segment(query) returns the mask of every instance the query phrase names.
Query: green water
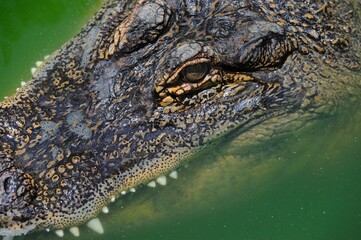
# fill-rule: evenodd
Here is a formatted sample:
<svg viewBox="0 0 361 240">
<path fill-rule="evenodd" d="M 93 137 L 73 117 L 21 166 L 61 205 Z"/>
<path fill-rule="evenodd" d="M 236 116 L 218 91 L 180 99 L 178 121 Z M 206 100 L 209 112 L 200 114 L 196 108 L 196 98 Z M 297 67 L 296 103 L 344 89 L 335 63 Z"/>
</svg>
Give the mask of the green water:
<svg viewBox="0 0 361 240">
<path fill-rule="evenodd" d="M 155 189 L 141 188 L 135 194 L 126 196 L 109 206 L 111 213 L 99 215 L 105 230 L 105 235 L 98 235 L 84 226 L 80 227 L 81 237 L 76 239 L 129 239 L 133 240 L 164 239 L 212 239 L 216 240 L 227 239 L 264 240 L 289 239 L 296 240 L 307 239 L 330 240 L 345 239 L 356 240 L 361 238 L 361 119 L 360 102 L 356 102 L 337 115 L 320 121 L 299 131 L 284 135 L 252 147 L 236 148 L 234 143 L 226 142 L 213 149 L 208 149 L 206 153 L 196 154 L 189 167 L 179 172 L 179 180 L 169 180 L 168 186 Z M 0 96 L 9 95 L 20 85 L 20 81 L 30 79 L 30 68 L 39 60 L 59 47 L 77 32 L 99 5 L 99 1 L 81 0 L 69 2 L 64 0 L 10 1 L 0 0 Z M 54 233 L 40 232 L 22 238 L 25 239 L 47 239 L 55 237 Z M 74 239 L 67 230 L 63 239 Z"/>
</svg>

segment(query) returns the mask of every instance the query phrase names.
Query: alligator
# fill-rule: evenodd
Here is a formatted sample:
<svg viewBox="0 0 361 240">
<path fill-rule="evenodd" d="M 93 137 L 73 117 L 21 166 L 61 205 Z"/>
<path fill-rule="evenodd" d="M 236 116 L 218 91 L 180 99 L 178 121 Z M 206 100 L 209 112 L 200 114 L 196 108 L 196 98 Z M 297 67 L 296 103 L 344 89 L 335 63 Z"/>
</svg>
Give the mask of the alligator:
<svg viewBox="0 0 361 240">
<path fill-rule="evenodd" d="M 356 1 L 340 0 L 327 1 L 305 0 L 182 0 L 108 0 L 79 33 L 59 50 L 52 54 L 36 71 L 31 81 L 27 82 L 18 92 L 0 103 L 0 235 L 13 236 L 25 234 L 36 229 L 63 229 L 79 225 L 97 216 L 101 209 L 121 193 L 169 173 L 186 162 L 188 157 L 225 136 L 237 136 L 245 140 L 257 140 L 256 129 L 269 129 L 261 138 L 271 137 L 276 129 L 278 134 L 333 112 L 347 103 L 347 99 L 359 96 L 361 81 L 355 73 L 359 72 L 361 47 L 358 12 L 361 7 Z"/>
</svg>

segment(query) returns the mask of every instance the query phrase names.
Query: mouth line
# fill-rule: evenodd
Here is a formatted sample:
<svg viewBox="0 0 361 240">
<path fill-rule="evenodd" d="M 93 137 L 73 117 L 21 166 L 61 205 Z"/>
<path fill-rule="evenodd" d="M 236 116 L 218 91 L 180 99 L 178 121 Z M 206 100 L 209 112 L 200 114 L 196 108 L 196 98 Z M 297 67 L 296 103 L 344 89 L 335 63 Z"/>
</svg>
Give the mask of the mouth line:
<svg viewBox="0 0 361 240">
<path fill-rule="evenodd" d="M 20 229 L 21 228 L 17 229 L 4 229 L 0 228 L 0 237 L 3 236 L 17 236 L 24 235 L 33 230 L 37 227 L 35 224 L 30 224 L 32 225 L 25 226 L 24 228 Z"/>
<path fill-rule="evenodd" d="M 226 89 L 220 99 L 220 103 L 225 103 L 235 101 L 241 99 L 242 99 L 239 104 L 236 104 L 239 106 L 244 104 L 244 108 L 253 106 L 254 105 L 260 101 L 262 95 L 266 88 L 266 84 L 256 80 L 252 80 L 252 81 L 241 82 L 233 84 L 230 88 L 228 84 L 228 89 Z M 227 88 L 227 85 L 223 86 Z M 250 104 L 253 102 L 255 104 Z"/>
</svg>

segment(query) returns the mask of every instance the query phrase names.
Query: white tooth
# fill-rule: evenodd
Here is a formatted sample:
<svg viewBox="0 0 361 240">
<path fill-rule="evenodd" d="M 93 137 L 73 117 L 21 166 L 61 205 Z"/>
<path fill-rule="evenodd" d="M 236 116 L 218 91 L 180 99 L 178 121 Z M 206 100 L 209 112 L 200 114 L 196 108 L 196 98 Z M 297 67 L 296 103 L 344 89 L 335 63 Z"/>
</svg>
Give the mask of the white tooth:
<svg viewBox="0 0 361 240">
<path fill-rule="evenodd" d="M 167 184 L 167 180 L 165 176 L 161 176 L 157 178 L 156 181 L 158 183 L 161 185 L 165 186 Z"/>
<path fill-rule="evenodd" d="M 44 55 L 44 60 L 47 60 L 50 56 L 51 55 L 46 55 L 45 57 Z"/>
<path fill-rule="evenodd" d="M 150 187 L 155 188 L 156 186 L 156 182 L 154 181 L 152 181 L 148 183 L 147 186 Z"/>
<path fill-rule="evenodd" d="M 33 76 L 34 76 L 37 69 L 38 68 L 31 68 L 31 72 Z"/>
<path fill-rule="evenodd" d="M 102 209 L 102 212 L 106 214 L 109 213 L 109 208 L 106 206 L 105 205 Z"/>
<path fill-rule="evenodd" d="M 95 218 L 91 220 L 87 223 L 87 225 L 88 227 L 96 232 L 100 234 L 103 234 L 104 232 L 104 230 L 100 221 L 99 218 Z"/>
<path fill-rule="evenodd" d="M 21 81 L 21 86 L 27 85 L 26 84 L 26 82 L 25 81 Z"/>
<path fill-rule="evenodd" d="M 122 191 L 121 194 L 124 195 L 128 192 L 125 191 Z"/>
<path fill-rule="evenodd" d="M 8 97 L 9 96 L 5 96 L 4 99 L 7 99 Z"/>
<path fill-rule="evenodd" d="M 177 179 L 178 176 L 177 171 L 174 171 L 170 173 L 169 176 L 174 179 Z"/>
<path fill-rule="evenodd" d="M 112 196 L 110 201 L 112 202 L 116 202 L 115 201 L 116 198 L 113 196 Z"/>
<path fill-rule="evenodd" d="M 68 230 L 76 237 L 79 237 L 80 235 L 79 228 L 77 227 L 73 227 Z"/>
<path fill-rule="evenodd" d="M 43 61 L 37 61 L 36 64 L 37 67 L 40 67 L 43 63 Z"/>
<path fill-rule="evenodd" d="M 62 230 L 57 230 L 55 231 L 56 235 L 58 235 L 59 237 L 63 237 L 64 235 L 64 231 Z"/>
<path fill-rule="evenodd" d="M 21 88 L 16 88 L 16 92 L 18 92 L 20 89 Z"/>
<path fill-rule="evenodd" d="M 135 188 L 131 188 L 130 191 L 130 192 L 134 192 L 132 193 L 136 192 L 136 189 Z"/>
<path fill-rule="evenodd" d="M 50 228 L 46 228 L 46 231 L 49 232 L 50 232 Z"/>
</svg>

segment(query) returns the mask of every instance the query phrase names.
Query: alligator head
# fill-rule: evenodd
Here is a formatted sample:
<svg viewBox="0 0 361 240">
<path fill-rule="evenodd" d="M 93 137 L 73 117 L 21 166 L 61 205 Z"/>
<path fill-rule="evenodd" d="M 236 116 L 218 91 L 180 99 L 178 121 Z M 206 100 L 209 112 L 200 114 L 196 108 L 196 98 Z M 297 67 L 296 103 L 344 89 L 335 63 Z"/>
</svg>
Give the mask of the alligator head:
<svg viewBox="0 0 361 240">
<path fill-rule="evenodd" d="M 312 118 L 329 111 L 329 106 L 335 106 L 359 87 L 360 82 L 348 77 L 353 69 L 358 68 L 359 37 L 355 26 L 357 18 L 352 5 L 347 2 L 326 3 L 315 1 L 231 1 L 210 0 L 190 1 L 159 0 L 119 1 L 112 0 L 106 3 L 77 36 L 51 56 L 20 91 L 0 103 L 0 235 L 20 235 L 36 228 L 63 228 L 79 224 L 95 216 L 106 203 L 121 192 L 174 170 L 184 162 L 186 157 L 227 133 L 244 134 L 272 119 L 285 119 L 302 126 L 301 116 Z M 336 76 L 343 76 L 342 81 L 336 81 Z"/>
</svg>

